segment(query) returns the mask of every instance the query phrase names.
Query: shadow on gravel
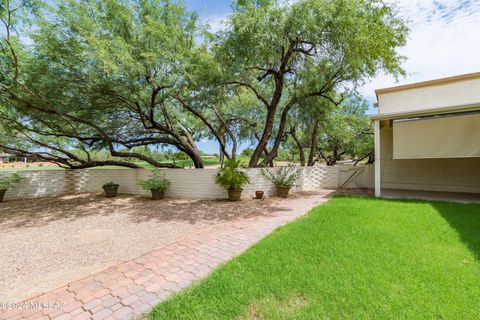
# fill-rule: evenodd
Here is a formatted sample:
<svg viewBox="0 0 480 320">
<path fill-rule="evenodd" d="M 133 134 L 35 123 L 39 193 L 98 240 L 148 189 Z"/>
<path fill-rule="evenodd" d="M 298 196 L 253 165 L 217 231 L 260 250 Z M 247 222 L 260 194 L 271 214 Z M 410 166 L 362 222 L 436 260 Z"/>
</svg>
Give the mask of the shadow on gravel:
<svg viewBox="0 0 480 320">
<path fill-rule="evenodd" d="M 237 202 L 231 202 L 224 200 L 204 200 L 200 201 L 192 200 L 168 199 L 154 201 L 149 198 L 127 195 L 120 195 L 115 198 L 106 198 L 101 194 L 83 194 L 5 202 L 0 204 L 0 228 L 16 228 L 40 226 L 56 220 L 67 219 L 72 220 L 94 215 L 128 214 L 133 222 L 138 223 L 154 220 L 161 222 L 176 221 L 187 221 L 193 224 L 199 221 L 228 221 L 244 216 L 253 216 L 259 214 L 275 201 L 270 198 L 259 200 L 248 199 Z"/>
</svg>

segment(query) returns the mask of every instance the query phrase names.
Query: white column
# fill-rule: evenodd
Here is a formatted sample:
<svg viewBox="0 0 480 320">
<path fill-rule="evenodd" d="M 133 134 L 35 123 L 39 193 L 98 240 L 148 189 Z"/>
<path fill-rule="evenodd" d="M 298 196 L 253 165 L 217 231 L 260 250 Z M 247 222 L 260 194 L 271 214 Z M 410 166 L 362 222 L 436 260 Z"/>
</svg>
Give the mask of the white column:
<svg viewBox="0 0 480 320">
<path fill-rule="evenodd" d="M 375 155 L 375 196 L 380 198 L 381 194 L 381 157 L 380 136 L 380 120 L 376 119 L 375 121 L 374 119 L 374 133 Z"/>
</svg>

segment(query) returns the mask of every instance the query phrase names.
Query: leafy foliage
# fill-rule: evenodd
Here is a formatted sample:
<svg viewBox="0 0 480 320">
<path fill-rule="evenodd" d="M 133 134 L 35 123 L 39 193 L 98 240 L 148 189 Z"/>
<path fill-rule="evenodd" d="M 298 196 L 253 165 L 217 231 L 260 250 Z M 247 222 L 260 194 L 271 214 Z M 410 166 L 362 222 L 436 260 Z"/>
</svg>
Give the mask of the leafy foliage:
<svg viewBox="0 0 480 320">
<path fill-rule="evenodd" d="M 241 189 L 243 185 L 250 183 L 249 179 L 245 172 L 241 171 L 241 161 L 239 160 L 233 161 L 235 160 L 227 160 L 225 163 L 223 168 L 221 168 L 215 178 L 215 182 L 221 186 L 226 189 L 235 189 L 233 190 Z"/>
<path fill-rule="evenodd" d="M 0 174 L 0 190 L 5 190 L 9 189 L 24 179 L 23 177 L 16 173 L 14 173 L 10 175 L 6 175 Z"/>
<path fill-rule="evenodd" d="M 119 187 L 119 184 L 111 181 L 110 182 L 104 183 L 102 187 L 102 188 L 107 189 L 114 189 Z"/>
<path fill-rule="evenodd" d="M 306 129 L 299 141 L 316 141 L 317 130 L 308 131 L 308 125 L 313 122 L 318 129 L 319 118 L 336 104 L 346 91 L 382 71 L 398 76 L 404 74 L 397 49 L 405 44 L 408 31 L 403 20 L 396 15 L 395 7 L 381 0 L 310 0 L 288 1 L 262 0 L 238 0 L 233 2 L 234 13 L 228 17 L 225 29 L 212 35 L 199 21 L 196 13 L 188 11 L 182 1 L 160 0 L 127 1 L 123 0 L 59 0 L 49 8 L 50 1 L 30 0 L 5 0 L 0 3 L 0 81 L 0 149 L 21 156 L 36 156 L 42 160 L 54 162 L 65 168 L 79 169 L 103 165 L 138 167 L 133 161 L 144 161 L 155 167 L 174 167 L 148 152 L 138 152 L 138 148 L 149 146 L 170 148 L 188 156 L 197 169 L 204 166 L 197 143 L 205 138 L 217 140 L 225 158 L 236 160 L 237 147 L 242 142 L 248 142 L 255 146 L 249 163 L 251 167 L 270 164 L 278 158 L 290 126 L 290 113 L 309 114 L 297 125 Z M 302 161 L 310 165 L 314 162 L 310 156 Z"/>
<path fill-rule="evenodd" d="M 368 106 L 364 100 L 356 96 L 352 96 L 326 115 L 321 123 L 320 127 L 321 133 L 318 138 L 318 152 L 320 157 L 330 166 L 335 165 L 338 160 L 347 157 L 358 161 L 368 157 L 373 161 L 374 143 L 374 136 L 372 123 L 366 113 Z"/>
<path fill-rule="evenodd" d="M 295 183 L 300 175 L 301 171 L 300 169 L 293 166 L 288 166 L 286 167 L 281 167 L 277 169 L 272 169 L 266 168 L 262 169 L 262 174 L 267 178 L 272 181 L 273 184 L 277 186 L 281 186 L 290 188 L 294 186 Z"/>
<path fill-rule="evenodd" d="M 153 172 L 153 177 L 147 180 L 141 181 L 137 184 L 141 187 L 146 190 L 150 190 L 163 191 L 163 192 L 167 191 L 171 184 L 171 182 L 165 177 L 165 173 L 157 171 Z"/>
<path fill-rule="evenodd" d="M 334 102 L 335 93 L 344 91 L 347 84 L 358 84 L 375 75 L 381 70 L 396 75 L 405 74 L 400 65 L 404 58 L 395 50 L 405 44 L 408 30 L 403 21 L 396 16 L 394 7 L 381 0 L 302 0 L 293 2 L 261 1 L 238 1 L 235 12 L 228 21 L 228 29 L 217 39 L 216 54 L 225 64 L 227 83 L 248 90 L 257 100 L 259 110 L 265 109 L 266 113 L 262 120 L 258 141 L 249 166 L 257 166 L 263 154 L 267 154 L 260 164 L 270 164 L 276 156 L 285 132 L 286 119 L 291 109 L 300 102 L 313 98 L 319 98 Z"/>
</svg>

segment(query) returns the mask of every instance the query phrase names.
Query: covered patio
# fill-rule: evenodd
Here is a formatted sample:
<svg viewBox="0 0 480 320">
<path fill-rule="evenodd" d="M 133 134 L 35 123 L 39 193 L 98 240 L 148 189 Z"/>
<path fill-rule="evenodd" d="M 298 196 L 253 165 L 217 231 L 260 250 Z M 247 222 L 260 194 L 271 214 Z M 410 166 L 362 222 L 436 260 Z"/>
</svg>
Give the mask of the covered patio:
<svg viewBox="0 0 480 320">
<path fill-rule="evenodd" d="M 373 117 L 375 128 L 375 196 L 380 197 L 397 197 L 454 200 L 468 202 L 480 200 L 480 72 L 464 75 L 376 90 L 377 98 L 378 115 Z"/>
<path fill-rule="evenodd" d="M 389 199 L 412 199 L 433 200 L 437 200 L 453 202 L 464 203 L 480 203 L 480 198 L 479 194 L 473 193 L 451 192 L 428 191 L 418 190 L 387 189 L 382 189 L 381 197 Z"/>
</svg>

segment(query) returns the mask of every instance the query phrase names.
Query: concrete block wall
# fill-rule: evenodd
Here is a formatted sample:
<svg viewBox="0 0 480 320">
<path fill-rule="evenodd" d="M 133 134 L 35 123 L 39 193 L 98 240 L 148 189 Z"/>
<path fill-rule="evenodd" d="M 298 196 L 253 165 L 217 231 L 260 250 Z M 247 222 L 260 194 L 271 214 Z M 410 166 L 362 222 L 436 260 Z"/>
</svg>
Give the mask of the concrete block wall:
<svg viewBox="0 0 480 320">
<path fill-rule="evenodd" d="M 342 187 L 347 189 L 350 188 L 366 188 L 373 189 L 375 184 L 375 165 L 368 165 L 350 166 L 344 165 L 338 167 L 338 174 L 337 178 L 338 184 L 338 188 Z"/>
<path fill-rule="evenodd" d="M 72 171 L 64 170 L 28 171 L 18 171 L 25 179 L 18 185 L 5 194 L 5 200 L 45 197 L 88 192 L 102 192 L 101 186 L 105 183 L 112 181 L 120 184 L 119 193 L 141 195 L 147 196 L 151 193 L 140 188 L 137 183 L 152 176 L 152 171 L 144 169 L 93 169 Z M 204 169 L 200 170 L 190 169 L 160 169 L 171 182 L 171 188 L 167 191 L 168 196 L 179 198 L 200 199 L 222 199 L 227 197 L 226 191 L 214 183 L 214 178 L 218 171 L 217 169 Z M 302 168 L 301 174 L 293 191 L 312 191 L 322 189 L 336 189 L 339 184 L 339 167 L 332 167 L 321 166 L 317 167 Z M 250 183 L 244 187 L 243 197 L 253 197 L 256 190 L 262 190 L 268 195 L 274 195 L 276 191 L 274 185 L 262 175 L 261 169 L 257 168 L 245 169 L 250 179 Z M 369 177 L 360 179 L 367 181 Z M 3 174 L 10 174 L 4 170 Z"/>
<path fill-rule="evenodd" d="M 54 196 L 65 194 L 66 183 L 65 178 L 65 171 L 54 170 L 52 171 L 22 171 L 16 172 L 24 178 L 20 183 L 13 188 L 7 191 L 5 195 L 5 200 L 28 198 L 36 198 Z M 3 174 L 7 175 L 13 172 L 2 172 Z"/>
</svg>

